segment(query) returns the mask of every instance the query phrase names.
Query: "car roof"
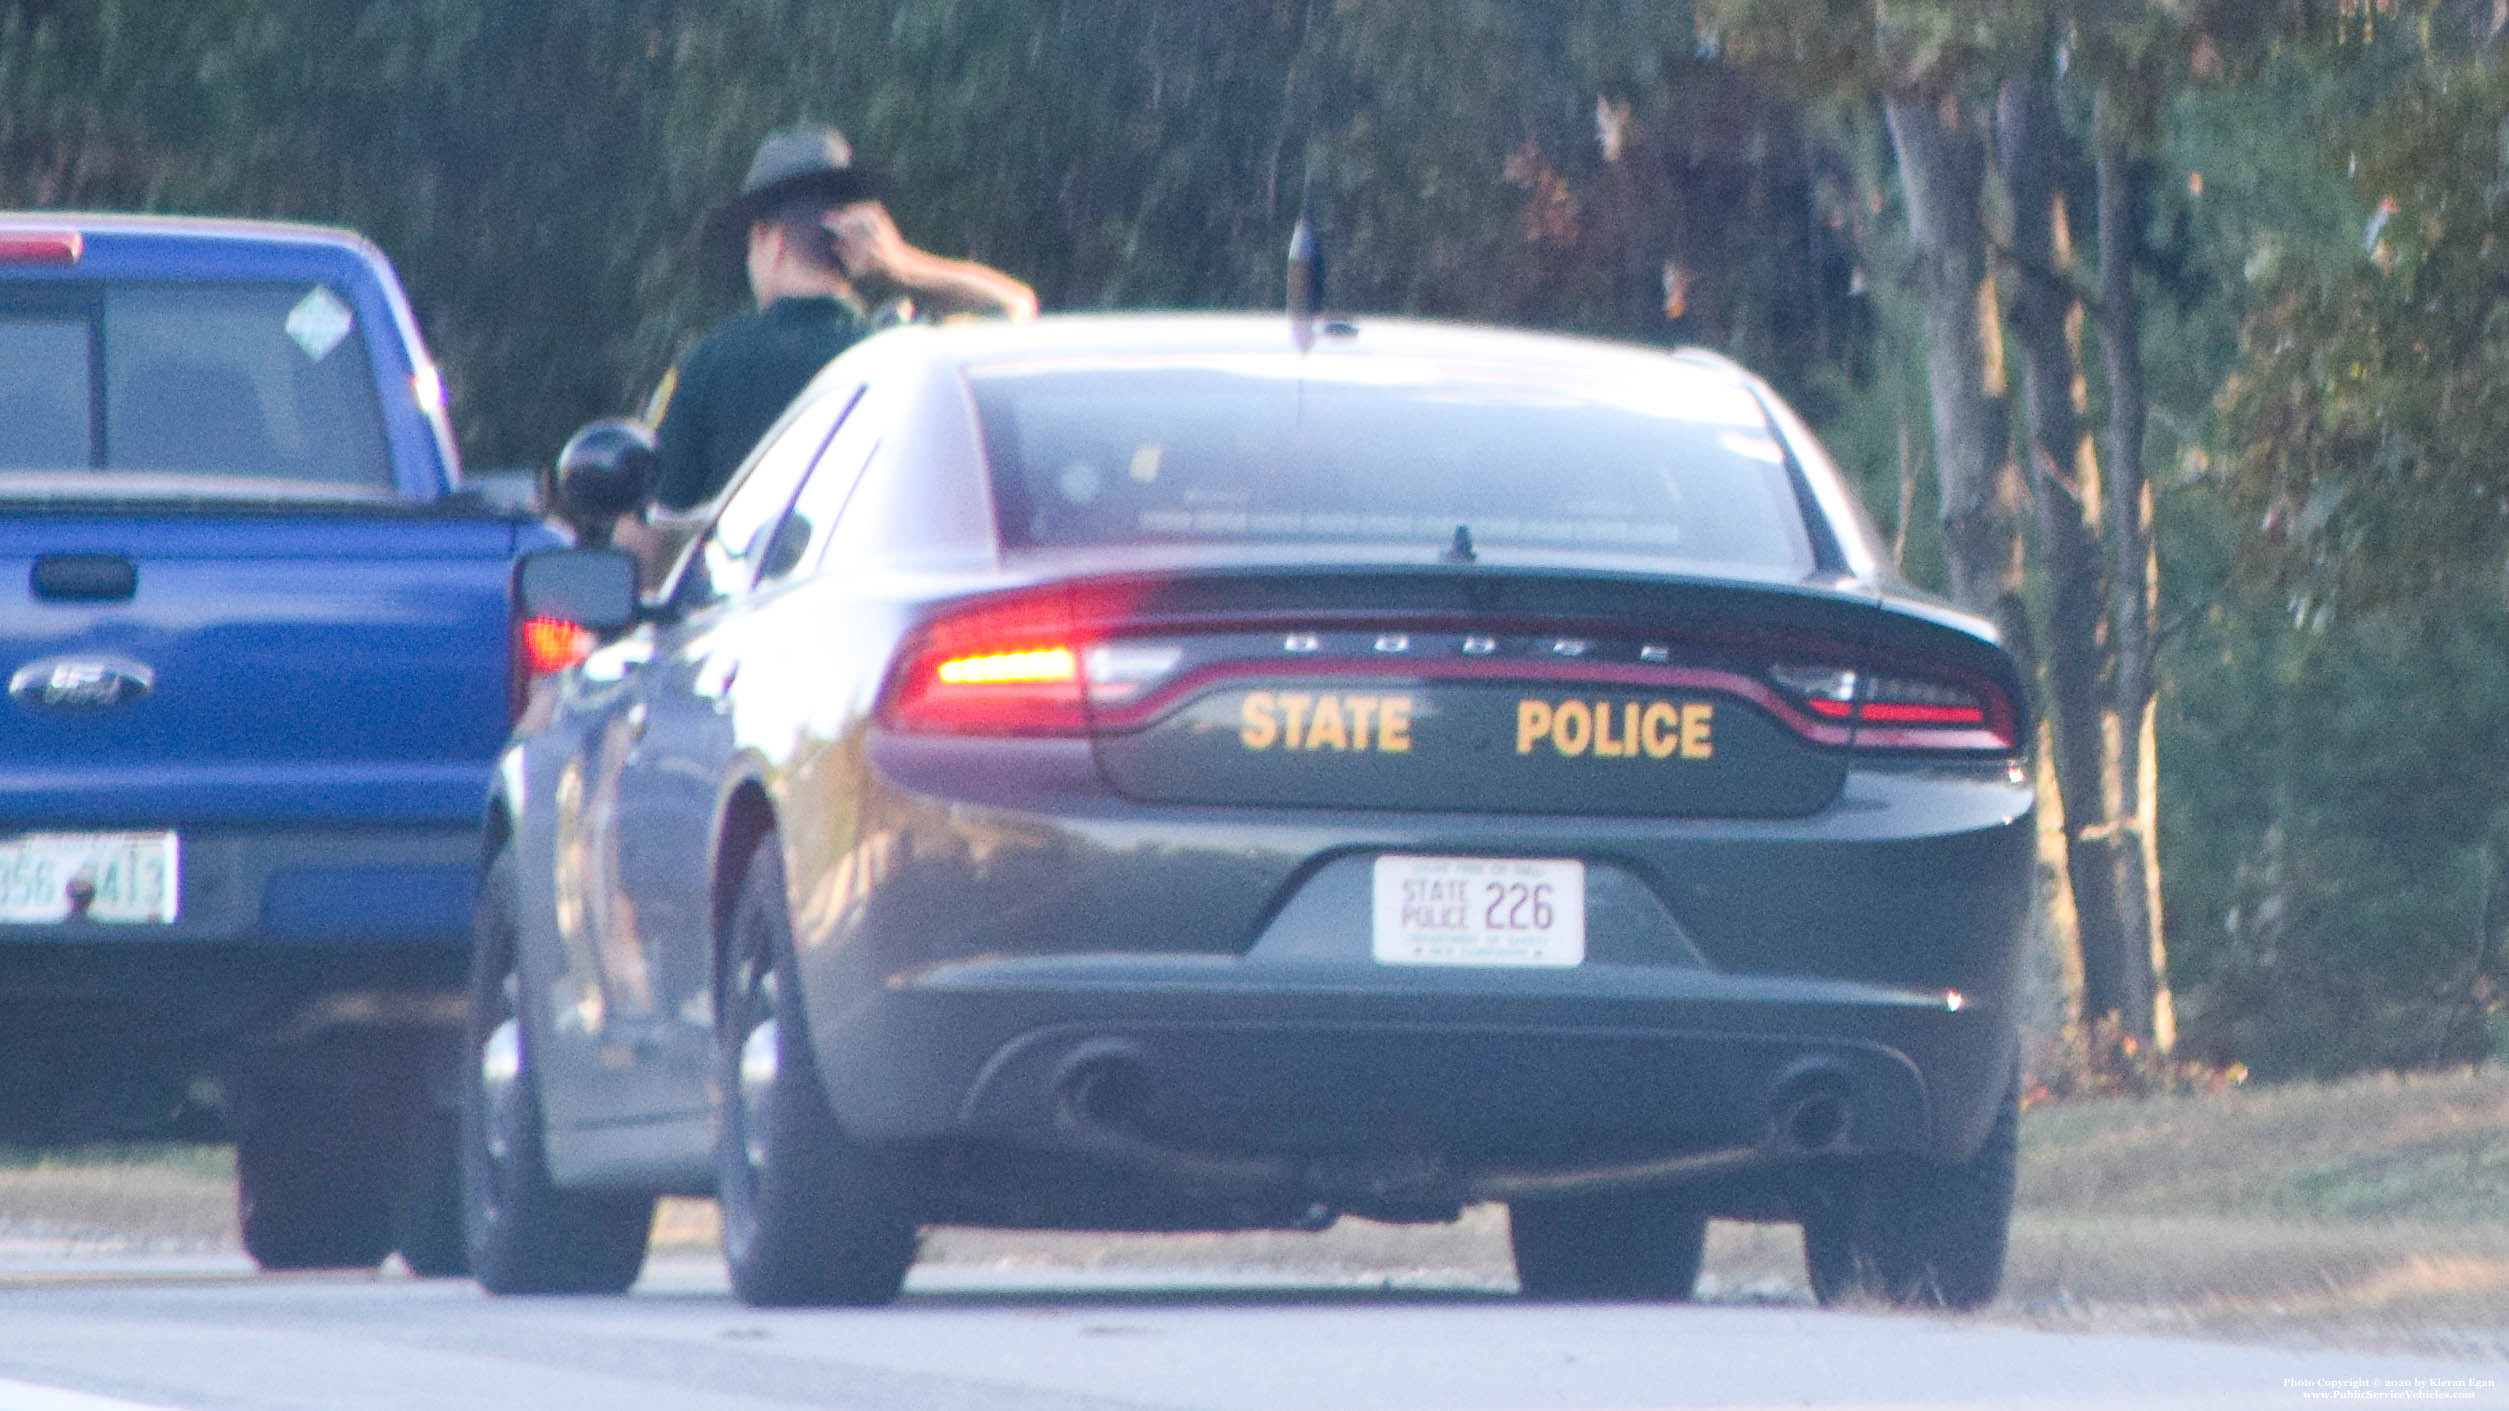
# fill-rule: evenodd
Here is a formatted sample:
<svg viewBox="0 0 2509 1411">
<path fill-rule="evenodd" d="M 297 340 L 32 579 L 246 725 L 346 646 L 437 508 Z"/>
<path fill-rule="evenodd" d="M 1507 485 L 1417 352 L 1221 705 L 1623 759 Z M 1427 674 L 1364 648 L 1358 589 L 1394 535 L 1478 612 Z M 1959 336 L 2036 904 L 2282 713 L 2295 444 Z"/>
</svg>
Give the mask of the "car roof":
<svg viewBox="0 0 2509 1411">
<path fill-rule="evenodd" d="M 1060 314 L 1025 322 L 962 322 L 910 330 L 925 339 L 934 358 L 976 372 L 1052 369 L 1057 363 L 1076 368 L 1100 362 L 1303 354 L 1324 367 L 1345 357 L 1395 357 L 1460 367 L 1499 364 L 1535 377 L 1549 370 L 1565 379 L 1597 375 L 1656 376 L 1681 373 L 1736 390 L 1756 390 L 1757 378 L 1718 354 L 1697 349 L 1656 347 L 1574 335 L 1388 316 L 1340 316 L 1311 321 L 1303 348 L 1299 325 L 1281 314 L 1167 312 Z"/>
</svg>

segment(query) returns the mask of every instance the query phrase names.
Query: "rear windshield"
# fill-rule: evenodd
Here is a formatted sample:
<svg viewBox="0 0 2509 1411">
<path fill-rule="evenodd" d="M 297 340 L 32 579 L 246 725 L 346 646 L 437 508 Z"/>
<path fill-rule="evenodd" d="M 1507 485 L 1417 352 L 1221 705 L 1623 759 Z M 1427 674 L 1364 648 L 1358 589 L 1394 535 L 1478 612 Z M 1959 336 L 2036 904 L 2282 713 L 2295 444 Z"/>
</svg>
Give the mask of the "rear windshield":
<svg viewBox="0 0 2509 1411">
<path fill-rule="evenodd" d="M 1639 382 L 1529 378 L 1522 369 L 1413 365 L 1397 359 L 1341 356 L 1129 365 L 1028 365 L 978 370 L 973 377 L 1006 545 L 1034 547 L 1248 541 L 1452 544 L 1460 526 L 1477 548 L 1571 549 L 1800 570 L 1814 562 L 1794 479 L 1760 405 L 1740 386 L 1675 366 Z"/>
<path fill-rule="evenodd" d="M 86 470 L 211 474 L 376 489 L 393 485 L 374 380 L 348 299 L 327 286 L 303 284 L 134 284 L 0 289 L 0 477 L 12 472 Z"/>
</svg>

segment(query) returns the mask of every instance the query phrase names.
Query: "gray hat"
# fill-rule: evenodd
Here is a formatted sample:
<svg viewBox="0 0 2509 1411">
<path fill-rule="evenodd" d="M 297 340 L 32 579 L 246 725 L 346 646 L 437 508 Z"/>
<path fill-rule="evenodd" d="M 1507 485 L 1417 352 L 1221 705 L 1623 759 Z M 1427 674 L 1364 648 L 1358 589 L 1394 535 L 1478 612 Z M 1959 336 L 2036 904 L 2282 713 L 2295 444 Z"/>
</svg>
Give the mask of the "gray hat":
<svg viewBox="0 0 2509 1411">
<path fill-rule="evenodd" d="M 842 133 L 832 128 L 794 129 L 770 135 L 760 144 L 739 192 L 708 211 L 701 228 L 701 243 L 709 250 L 732 245 L 749 225 L 788 204 L 805 201 L 836 205 L 882 197 L 888 184 L 880 172 L 855 161 L 852 146 Z"/>
</svg>

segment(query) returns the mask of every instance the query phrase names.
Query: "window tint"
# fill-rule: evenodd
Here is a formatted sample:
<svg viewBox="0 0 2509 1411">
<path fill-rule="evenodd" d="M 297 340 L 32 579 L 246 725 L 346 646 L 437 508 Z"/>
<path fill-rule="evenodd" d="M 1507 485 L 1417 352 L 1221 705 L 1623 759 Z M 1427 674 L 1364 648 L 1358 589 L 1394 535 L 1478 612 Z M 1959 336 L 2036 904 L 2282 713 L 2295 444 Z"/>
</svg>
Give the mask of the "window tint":
<svg viewBox="0 0 2509 1411">
<path fill-rule="evenodd" d="M 781 424 L 729 492 L 717 516 L 692 549 L 672 599 L 683 611 L 699 608 L 747 589 L 768 546 L 769 530 L 783 519 L 802 477 L 817 460 L 836 423 L 859 394 L 859 388 L 812 395 L 809 403 Z"/>
<path fill-rule="evenodd" d="M 90 329 L 84 319 L 0 316 L 0 469 L 85 469 L 92 464 Z"/>
<path fill-rule="evenodd" d="M 1578 549 L 1809 570 L 1813 552 L 1787 459 L 1756 400 L 1729 379 L 1676 365 L 1618 384 L 1605 376 L 1569 380 L 1541 370 L 1355 357 L 1309 362 L 1265 356 L 1182 365 L 1025 367 L 978 374 L 974 381 L 1006 544 L 1017 546 L 1241 541 L 1450 543 L 1463 525 L 1476 545 Z"/>
<path fill-rule="evenodd" d="M 389 489 L 393 481 L 372 369 L 347 298 L 323 285 L 134 285 L 50 291 L 55 306 L 24 316 L 0 314 L 0 471 L 98 469 L 215 474 Z M 101 443 L 96 438 L 98 384 L 89 357 L 100 341 L 103 355 Z"/>
</svg>

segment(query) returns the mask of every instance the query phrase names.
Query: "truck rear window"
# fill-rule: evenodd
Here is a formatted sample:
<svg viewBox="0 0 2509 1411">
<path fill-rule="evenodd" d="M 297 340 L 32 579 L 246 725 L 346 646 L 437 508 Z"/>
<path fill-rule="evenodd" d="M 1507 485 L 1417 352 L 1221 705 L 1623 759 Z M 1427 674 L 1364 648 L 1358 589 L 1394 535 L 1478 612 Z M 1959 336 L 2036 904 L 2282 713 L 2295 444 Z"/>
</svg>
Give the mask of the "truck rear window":
<svg viewBox="0 0 2509 1411">
<path fill-rule="evenodd" d="M 374 377 L 347 297 L 320 284 L 166 284 L 0 288 L 0 473 L 93 470 L 208 474 L 373 490 L 393 486 Z"/>
<path fill-rule="evenodd" d="M 1538 369 L 1427 364 L 1369 357 L 1303 359 L 1263 357 L 1076 367 L 1051 363 L 979 370 L 972 377 L 1006 545 L 1039 547 L 1256 540 L 1449 545 L 1462 525 L 1476 546 L 1596 551 L 1802 571 L 1815 559 L 1787 460 L 1758 403 L 1741 387 L 1676 366 L 1640 382 L 1580 379 Z"/>
</svg>

